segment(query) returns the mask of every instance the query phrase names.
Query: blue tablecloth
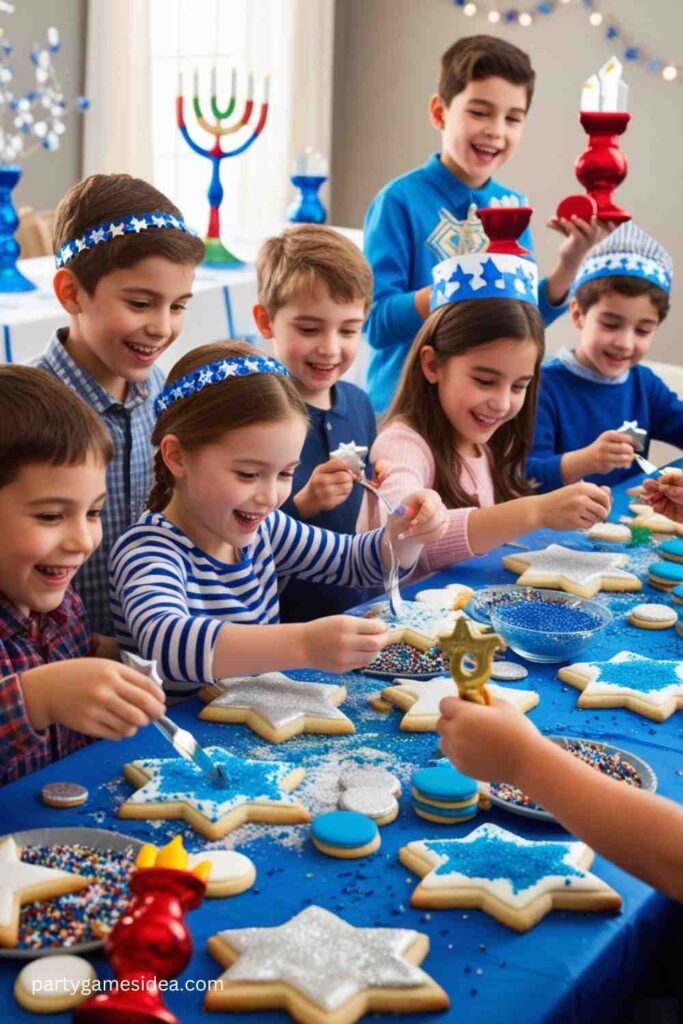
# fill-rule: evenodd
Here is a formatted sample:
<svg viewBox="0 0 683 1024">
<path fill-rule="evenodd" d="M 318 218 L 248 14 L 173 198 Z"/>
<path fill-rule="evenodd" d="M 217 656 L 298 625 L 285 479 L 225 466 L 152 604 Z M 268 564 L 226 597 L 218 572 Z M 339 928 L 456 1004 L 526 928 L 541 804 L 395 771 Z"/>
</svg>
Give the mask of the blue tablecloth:
<svg viewBox="0 0 683 1024">
<path fill-rule="evenodd" d="M 205 950 L 208 937 L 224 928 L 279 924 L 312 902 L 333 910 L 352 924 L 414 928 L 428 934 L 432 946 L 423 966 L 449 993 L 452 1009 L 442 1014 L 410 1016 L 409 1021 L 437 1020 L 470 1024 L 502 1020 L 507 1024 L 566 1024 L 617 1019 L 671 928 L 681 927 L 681 909 L 598 856 L 592 868 L 623 896 L 621 915 L 552 913 L 526 935 L 514 933 L 480 911 L 420 911 L 409 907 L 409 896 L 419 880 L 398 863 L 397 852 L 406 842 L 430 836 L 466 834 L 482 820 L 492 820 L 527 837 L 561 838 L 565 833 L 557 827 L 495 809 L 466 824 L 447 828 L 429 825 L 411 812 L 408 785 L 404 785 L 399 819 L 382 830 L 382 849 L 369 859 L 345 861 L 326 858 L 311 846 L 308 827 L 243 826 L 224 844 L 238 847 L 255 861 L 258 877 L 253 889 L 232 899 L 208 900 L 188 918 L 195 942 L 194 957 L 180 980 L 217 978 L 222 971 Z M 180 831 L 189 850 L 202 849 L 203 840 L 182 823 L 118 820 L 115 809 L 132 789 L 120 774 L 124 763 L 140 756 L 168 756 L 169 750 L 155 729 L 149 728 L 124 743 L 101 742 L 3 789 L 3 833 L 31 827 L 77 825 L 110 828 L 160 845 Z M 366 699 L 383 685 L 360 674 L 344 678 L 349 693 L 343 708 L 357 726 L 355 735 L 332 737 L 306 736 L 272 748 L 244 726 L 225 726 L 197 720 L 199 701 L 191 700 L 173 709 L 173 718 L 193 730 L 203 744 L 222 744 L 237 753 L 300 762 L 309 774 L 297 794 L 312 811 L 334 806 L 339 765 L 367 760 L 391 766 L 407 782 L 411 771 L 436 755 L 436 734 L 412 734 L 399 731 L 400 712 L 374 712 Z M 542 700 L 530 717 L 545 732 L 596 738 L 622 746 L 647 760 L 657 772 L 660 794 L 683 801 L 683 714 L 658 725 L 627 710 L 577 710 L 577 691 L 556 681 L 554 666 L 530 666 L 529 687 L 537 690 Z M 624 648 L 651 655 L 681 658 L 683 642 L 672 630 L 654 633 L 626 625 L 623 610 L 642 600 L 663 598 L 646 586 L 641 595 L 606 595 L 616 620 L 590 652 L 591 658 L 608 657 Z M 502 568 L 500 551 L 439 573 L 428 585 L 457 581 L 477 587 L 514 578 Z M 89 787 L 90 800 L 80 808 L 58 812 L 40 803 L 40 787 L 55 779 L 79 782 Z M 2 1021 L 35 1020 L 16 1005 L 11 993 L 19 963 L 0 959 L 0 1002 Z M 201 992 L 186 991 L 167 993 L 166 1002 L 184 1024 L 205 1020 Z M 633 549 L 632 566 L 643 576 L 652 550 Z M 266 1013 L 246 1018 L 268 1024 L 287 1021 L 284 1013 Z M 564 538 L 545 532 L 530 537 L 534 547 Z M 92 959 L 101 978 L 111 974 L 100 954 Z M 625 494 L 616 494 L 617 512 L 626 510 Z M 299 678 L 326 679 L 322 674 L 291 673 Z M 577 533 L 570 542 L 587 545 Z M 49 1018 L 67 1022 L 68 1013 Z"/>
</svg>

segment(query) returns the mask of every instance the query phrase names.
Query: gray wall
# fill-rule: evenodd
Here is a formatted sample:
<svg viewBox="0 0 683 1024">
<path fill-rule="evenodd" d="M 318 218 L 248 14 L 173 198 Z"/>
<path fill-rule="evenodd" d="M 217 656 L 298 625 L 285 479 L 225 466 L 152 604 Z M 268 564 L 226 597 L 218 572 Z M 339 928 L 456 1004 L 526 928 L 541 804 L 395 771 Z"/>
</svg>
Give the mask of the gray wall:
<svg viewBox="0 0 683 1024">
<path fill-rule="evenodd" d="M 86 0 L 15 0 L 14 14 L 0 14 L 0 26 L 14 47 L 12 58 L 15 71 L 14 86 L 17 93 L 24 92 L 33 86 L 34 80 L 29 54 L 35 43 L 44 45 L 48 26 L 58 27 L 61 39 L 61 50 L 55 57 L 58 78 L 69 105 L 83 92 L 86 14 Z M 65 193 L 81 176 L 81 154 L 82 114 L 67 114 L 65 121 L 67 130 L 62 137 L 60 149 L 54 152 L 39 150 L 21 162 L 23 169 L 22 178 L 14 194 L 16 206 L 31 206 L 39 210 L 53 208 Z"/>
<path fill-rule="evenodd" d="M 526 29 L 515 26 L 491 26 L 484 17 L 467 18 L 448 0 L 337 0 L 336 15 L 332 174 L 332 223 L 359 227 L 369 201 L 386 181 L 422 163 L 429 153 L 439 148 L 439 137 L 427 121 L 427 100 L 435 88 L 439 56 L 457 37 L 486 31 L 503 36 L 529 52 L 537 73 L 536 94 L 519 152 L 502 168 L 501 180 L 526 194 L 535 210 L 534 231 L 536 250 L 542 272 L 550 271 L 560 238 L 543 226 L 561 197 L 581 190 L 572 168 L 587 139 L 577 119 L 580 86 L 611 54 L 603 29 L 590 28 L 584 6 L 577 0 Z M 659 331 L 651 352 L 652 359 L 683 363 L 683 351 L 675 325 L 683 314 L 683 236 L 680 231 L 683 93 L 683 83 L 668 84 L 638 65 L 625 64 L 633 120 L 621 142 L 630 162 L 629 176 L 617 194 L 622 205 L 672 253 L 677 270 L 672 313 Z M 657 0 L 656 4 L 644 5 L 638 0 L 624 0 L 608 6 L 618 15 L 621 26 L 663 59 L 681 60 L 683 44 L 683 4 L 678 0 Z M 548 331 L 551 351 L 573 337 L 566 318 Z"/>
</svg>

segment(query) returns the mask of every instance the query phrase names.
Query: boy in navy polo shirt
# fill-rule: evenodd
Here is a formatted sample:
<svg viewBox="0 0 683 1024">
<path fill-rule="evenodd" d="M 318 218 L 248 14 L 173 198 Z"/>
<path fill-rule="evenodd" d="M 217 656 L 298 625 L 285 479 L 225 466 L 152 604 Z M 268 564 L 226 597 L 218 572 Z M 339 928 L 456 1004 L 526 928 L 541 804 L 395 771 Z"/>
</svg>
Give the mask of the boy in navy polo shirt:
<svg viewBox="0 0 683 1024">
<path fill-rule="evenodd" d="M 370 450 L 376 435 L 375 417 L 367 394 L 354 384 L 339 380 L 353 364 L 372 297 L 372 274 L 365 258 L 352 242 L 330 228 L 300 224 L 263 243 L 257 258 L 258 303 L 254 308 L 254 319 L 263 338 L 272 339 L 276 357 L 289 369 L 310 416 L 310 426 L 293 483 L 291 498 L 281 507 L 288 515 L 340 533 L 355 533 L 363 493 L 344 462 L 330 455 L 343 443 L 353 442 Z M 290 581 L 279 599 L 282 622 L 303 621 L 341 612 L 371 597 L 374 591 L 309 583 L 299 579 Z"/>
<path fill-rule="evenodd" d="M 368 341 L 372 348 L 367 387 L 376 412 L 385 412 L 396 387 L 410 344 L 429 312 L 433 266 L 445 259 L 461 253 L 482 251 L 488 244 L 476 209 L 497 205 L 526 205 L 525 197 L 497 182 L 493 176 L 518 147 L 533 94 L 535 75 L 527 54 L 506 41 L 485 34 L 458 39 L 442 56 L 438 90 L 429 101 L 430 124 L 441 133 L 441 151 L 432 155 L 424 165 L 388 183 L 370 204 L 364 225 L 365 252 L 374 274 L 374 300 L 368 323 Z M 571 282 L 587 250 L 612 227 L 574 218 L 570 221 L 553 218 L 547 224 L 565 235 L 554 271 L 539 283 L 539 309 L 547 326 L 563 312 Z M 520 243 L 532 250 L 531 235 L 527 229 L 520 237 Z"/>
</svg>

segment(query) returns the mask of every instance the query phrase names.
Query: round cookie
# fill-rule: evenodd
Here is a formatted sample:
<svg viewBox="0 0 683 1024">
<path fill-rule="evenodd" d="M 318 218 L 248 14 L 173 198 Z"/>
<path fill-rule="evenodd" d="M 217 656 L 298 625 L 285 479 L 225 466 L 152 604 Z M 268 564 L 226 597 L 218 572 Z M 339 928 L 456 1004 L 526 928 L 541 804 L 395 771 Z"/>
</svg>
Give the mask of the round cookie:
<svg viewBox="0 0 683 1024">
<path fill-rule="evenodd" d="M 329 856 L 345 859 L 352 859 L 366 856 L 376 851 L 381 843 L 379 828 L 373 820 L 365 815 L 350 811 L 332 811 L 320 815 L 313 820 L 311 827 L 312 842 L 319 851 Z"/>
<path fill-rule="evenodd" d="M 631 625 L 644 629 L 655 630 L 667 629 L 676 624 L 678 616 L 674 609 L 666 605 L 654 603 L 644 603 L 636 606 L 630 610 L 627 617 Z"/>
<path fill-rule="evenodd" d="M 587 532 L 587 537 L 592 540 L 596 540 L 611 543 L 628 543 L 631 539 L 631 532 L 628 526 L 622 524 L 610 522 L 605 522 L 594 525 Z"/>
<path fill-rule="evenodd" d="M 683 604 L 683 585 L 676 585 L 670 593 L 671 598 L 674 602 L 678 603 Z"/>
<path fill-rule="evenodd" d="M 683 563 L 683 538 L 677 538 L 663 542 L 657 549 L 657 554 L 661 556 L 665 560 L 679 563 Z"/>
<path fill-rule="evenodd" d="M 36 958 L 24 966 L 16 978 L 14 989 L 14 994 L 17 1001 L 24 1009 L 41 1014 L 54 1014 L 64 1012 L 77 1006 L 87 998 L 90 993 L 81 991 L 84 985 L 90 987 L 97 976 L 95 970 L 87 960 L 74 955 L 56 955 Z"/>
<path fill-rule="evenodd" d="M 44 785 L 41 790 L 41 798 L 44 803 L 55 808 L 66 808 L 78 806 L 86 802 L 89 794 L 86 788 L 76 783 L 60 782 L 55 782 Z"/>
<path fill-rule="evenodd" d="M 388 824 L 395 820 L 398 814 L 399 806 L 395 796 L 389 791 L 376 788 L 356 786 L 343 790 L 339 798 L 339 806 L 342 810 L 355 812 L 365 815 L 381 826 Z"/>
<path fill-rule="evenodd" d="M 366 767 L 349 769 L 342 774 L 339 781 L 342 789 L 347 789 L 359 787 L 382 789 L 397 797 L 401 792 L 401 784 L 397 777 L 386 769 L 379 767 L 370 766 Z"/>
<path fill-rule="evenodd" d="M 219 849 L 201 851 L 188 856 L 188 869 L 190 870 L 203 861 L 209 861 L 211 865 L 210 873 L 206 885 L 206 897 L 225 897 L 239 894 L 247 890 L 254 884 L 256 877 L 256 870 L 252 861 L 246 856 L 234 850 L 226 850 Z"/>
<path fill-rule="evenodd" d="M 421 800 L 439 806 L 446 806 L 450 804 L 463 804 L 478 796 L 478 786 L 476 781 L 466 776 L 453 767 L 449 762 L 441 762 L 436 765 L 414 771 L 411 782 L 413 793 Z"/>
<path fill-rule="evenodd" d="M 442 824 L 455 824 L 467 821 L 474 817 L 478 811 L 478 801 L 461 808 L 454 808 L 436 807 L 419 800 L 413 797 L 412 804 L 415 813 L 420 817 L 431 822 Z"/>
<path fill-rule="evenodd" d="M 679 636 L 683 637 L 683 620 L 679 619 L 676 624 L 676 631 Z"/>
<path fill-rule="evenodd" d="M 648 570 L 648 582 L 656 588 L 666 590 L 672 589 L 673 587 L 683 583 L 683 565 L 672 562 L 661 561 L 651 564 Z"/>
<path fill-rule="evenodd" d="M 527 678 L 529 673 L 525 666 L 515 662 L 500 660 L 494 660 L 491 670 L 491 678 L 501 682 L 509 682 L 518 681 Z"/>
</svg>

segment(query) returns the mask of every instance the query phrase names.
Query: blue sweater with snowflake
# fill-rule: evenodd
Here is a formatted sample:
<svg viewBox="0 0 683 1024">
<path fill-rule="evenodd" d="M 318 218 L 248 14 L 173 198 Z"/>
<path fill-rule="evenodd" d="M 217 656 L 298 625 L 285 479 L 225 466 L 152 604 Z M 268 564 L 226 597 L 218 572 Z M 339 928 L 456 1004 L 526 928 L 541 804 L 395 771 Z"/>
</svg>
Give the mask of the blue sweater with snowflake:
<svg viewBox="0 0 683 1024">
<path fill-rule="evenodd" d="M 648 431 L 648 441 L 657 439 L 683 448 L 683 401 L 650 369 L 642 365 L 633 366 L 624 378 L 616 382 L 588 378 L 571 369 L 572 361 L 565 352 L 564 358 L 555 358 L 542 368 L 538 407 L 533 447 L 527 463 L 527 477 L 538 481 L 541 491 L 549 491 L 563 486 L 560 465 L 562 454 L 589 446 L 603 431 L 619 428 L 625 421 L 637 420 L 639 427 Z M 589 481 L 612 486 L 641 472 L 635 460 L 628 469 L 616 469 L 607 474 L 597 474 L 586 477 Z M 647 445 L 642 455 L 647 457 Z"/>
<path fill-rule="evenodd" d="M 373 303 L 367 326 L 367 335 L 371 351 L 367 387 L 376 412 L 385 411 L 394 393 L 408 350 L 423 321 L 414 304 L 414 292 L 432 283 L 432 269 L 440 261 L 463 252 L 478 252 L 486 248 L 487 240 L 475 209 L 489 206 L 493 198 L 500 200 L 507 196 L 524 203 L 525 197 L 491 179 L 479 189 L 470 189 L 442 164 L 438 154 L 433 154 L 425 164 L 387 184 L 371 203 L 364 223 L 364 249 L 374 275 Z M 567 305 L 552 306 L 547 297 L 547 281 L 542 279 L 539 289 L 539 309 L 547 326 L 565 311 Z M 528 229 L 519 237 L 520 244 L 532 250 L 531 234 Z"/>
</svg>

